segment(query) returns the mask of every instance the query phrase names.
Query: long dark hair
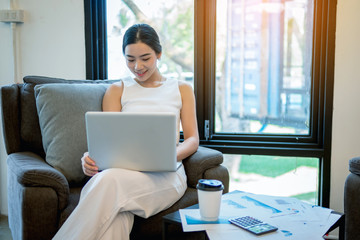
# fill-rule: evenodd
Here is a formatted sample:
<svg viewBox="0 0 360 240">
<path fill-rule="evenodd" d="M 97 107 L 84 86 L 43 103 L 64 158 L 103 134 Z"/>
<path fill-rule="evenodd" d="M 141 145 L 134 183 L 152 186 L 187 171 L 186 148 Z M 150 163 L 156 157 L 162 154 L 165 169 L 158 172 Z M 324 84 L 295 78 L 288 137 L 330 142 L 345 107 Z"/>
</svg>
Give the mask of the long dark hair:
<svg viewBox="0 0 360 240">
<path fill-rule="evenodd" d="M 154 50 L 156 54 L 158 54 L 162 52 L 162 47 L 157 33 L 156 32 L 150 25 L 146 24 L 136 24 L 132 26 L 125 32 L 125 34 L 123 38 L 123 44 L 122 46 L 123 54 L 125 54 L 125 49 L 127 45 L 136 43 L 140 41 L 146 44 Z"/>
</svg>

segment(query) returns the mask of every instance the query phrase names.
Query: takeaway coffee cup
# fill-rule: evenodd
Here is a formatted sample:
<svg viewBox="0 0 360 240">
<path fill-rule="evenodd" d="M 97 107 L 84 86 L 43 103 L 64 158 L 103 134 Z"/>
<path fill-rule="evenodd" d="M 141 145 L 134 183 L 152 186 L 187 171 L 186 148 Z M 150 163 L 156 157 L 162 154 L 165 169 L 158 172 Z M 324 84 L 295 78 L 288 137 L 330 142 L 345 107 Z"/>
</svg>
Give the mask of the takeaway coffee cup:
<svg viewBox="0 0 360 240">
<path fill-rule="evenodd" d="M 220 208 L 221 198 L 224 187 L 221 181 L 208 179 L 201 179 L 198 181 L 197 188 L 198 196 L 200 212 L 200 215 L 203 221 L 217 221 L 219 216 L 220 210 Z"/>
</svg>

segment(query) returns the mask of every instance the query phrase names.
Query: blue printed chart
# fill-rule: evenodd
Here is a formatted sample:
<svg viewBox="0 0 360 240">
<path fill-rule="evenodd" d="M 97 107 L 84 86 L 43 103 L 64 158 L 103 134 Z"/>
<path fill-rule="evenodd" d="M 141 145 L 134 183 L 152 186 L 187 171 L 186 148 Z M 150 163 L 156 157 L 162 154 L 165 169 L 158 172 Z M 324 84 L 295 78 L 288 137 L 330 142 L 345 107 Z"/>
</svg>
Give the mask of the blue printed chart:
<svg viewBox="0 0 360 240">
<path fill-rule="evenodd" d="M 200 216 L 199 209 L 181 209 L 180 214 L 182 222 L 183 231 L 188 232 L 206 230 L 208 236 L 211 240 L 222 239 L 264 239 L 268 240 L 295 239 L 303 239 L 307 238 L 312 240 L 323 239 L 322 237 L 335 222 L 339 219 L 340 215 L 333 214 L 331 209 L 315 206 L 305 203 L 294 198 L 262 195 L 239 191 L 233 191 L 222 196 L 219 220 L 211 222 L 203 221 Z M 266 234 L 259 237 L 237 227 L 229 223 L 228 219 L 235 217 L 246 216 L 248 215 L 257 218 L 279 228 L 276 232 Z"/>
</svg>

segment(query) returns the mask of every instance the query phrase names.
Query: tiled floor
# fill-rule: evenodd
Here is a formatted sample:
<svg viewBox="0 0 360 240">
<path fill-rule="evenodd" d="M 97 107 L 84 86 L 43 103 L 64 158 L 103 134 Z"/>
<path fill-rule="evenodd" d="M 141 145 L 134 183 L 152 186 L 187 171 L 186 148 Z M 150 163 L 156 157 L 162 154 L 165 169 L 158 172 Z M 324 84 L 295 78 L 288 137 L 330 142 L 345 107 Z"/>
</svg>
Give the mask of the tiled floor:
<svg viewBox="0 0 360 240">
<path fill-rule="evenodd" d="M 3 240 L 12 240 L 11 233 L 8 224 L 8 220 L 7 216 L 1 215 L 0 216 L 0 239 Z"/>
</svg>

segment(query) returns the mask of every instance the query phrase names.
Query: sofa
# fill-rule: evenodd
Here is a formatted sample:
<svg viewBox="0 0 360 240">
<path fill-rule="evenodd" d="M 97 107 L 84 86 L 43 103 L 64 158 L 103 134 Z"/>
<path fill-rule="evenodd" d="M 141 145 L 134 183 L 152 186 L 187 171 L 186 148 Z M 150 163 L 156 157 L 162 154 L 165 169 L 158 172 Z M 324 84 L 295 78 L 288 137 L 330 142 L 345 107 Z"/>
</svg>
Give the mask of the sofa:
<svg viewBox="0 0 360 240">
<path fill-rule="evenodd" d="M 360 210 L 359 206 L 360 200 L 360 157 L 356 157 L 349 160 L 349 170 L 350 172 L 346 179 L 345 183 L 344 192 L 344 202 L 345 224 L 345 239 L 349 240 L 360 239 L 360 227 L 359 229 L 360 221 Z"/>
<path fill-rule="evenodd" d="M 25 76 L 24 83 L 1 86 L 1 105 L 4 141 L 7 154 L 8 178 L 8 216 L 10 229 L 14 240 L 23 239 L 51 239 L 77 205 L 82 187 L 90 179 L 82 173 L 80 158 L 87 148 L 84 114 L 88 111 L 101 111 L 101 100 L 108 86 L 115 81 L 109 80 L 74 80 L 36 76 Z M 147 219 L 140 218 L 136 216 L 131 234 L 131 239 L 161 239 L 162 225 L 162 216 L 197 203 L 198 203 L 196 185 L 198 180 L 202 178 L 221 180 L 224 185 L 224 193 L 228 192 L 229 186 L 229 175 L 227 169 L 222 165 L 223 157 L 222 152 L 200 146 L 197 152 L 183 161 L 187 176 L 188 187 L 183 197 L 171 207 Z M 173 236 L 181 236 L 181 229 L 173 229 Z"/>
</svg>

